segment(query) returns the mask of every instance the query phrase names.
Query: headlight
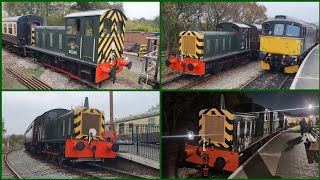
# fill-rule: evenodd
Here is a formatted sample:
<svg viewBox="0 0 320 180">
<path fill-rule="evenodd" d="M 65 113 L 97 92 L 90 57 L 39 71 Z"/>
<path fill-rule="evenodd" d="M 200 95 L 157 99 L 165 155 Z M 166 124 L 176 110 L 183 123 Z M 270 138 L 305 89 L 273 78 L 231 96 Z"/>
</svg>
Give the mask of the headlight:
<svg viewBox="0 0 320 180">
<path fill-rule="evenodd" d="M 188 136 L 189 141 L 190 140 L 194 140 L 194 135 L 193 131 L 189 131 Z"/>
</svg>

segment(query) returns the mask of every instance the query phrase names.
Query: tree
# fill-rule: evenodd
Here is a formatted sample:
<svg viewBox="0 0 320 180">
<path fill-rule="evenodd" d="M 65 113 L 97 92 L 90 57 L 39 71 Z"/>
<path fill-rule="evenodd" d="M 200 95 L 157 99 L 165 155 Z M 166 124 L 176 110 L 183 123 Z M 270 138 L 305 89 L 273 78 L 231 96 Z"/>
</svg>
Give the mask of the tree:
<svg viewBox="0 0 320 180">
<path fill-rule="evenodd" d="M 147 111 L 147 112 L 158 111 L 160 111 L 160 104 L 156 104 L 156 105 L 153 106 L 153 104 Z"/>
<path fill-rule="evenodd" d="M 47 21 L 50 26 L 64 25 L 64 21 L 63 17 L 69 14 L 74 12 L 91 10 L 106 9 L 117 9 L 123 11 L 123 3 L 119 2 L 112 3 L 104 2 L 77 2 L 75 3 L 69 2 L 16 2 L 3 2 L 3 14 L 6 18 L 6 14 L 10 17 L 15 16 L 19 16 L 28 14 L 32 14 L 44 17 L 46 17 Z"/>
<path fill-rule="evenodd" d="M 2 138 L 7 131 L 5 127 L 5 120 L 2 116 Z"/>
<path fill-rule="evenodd" d="M 178 2 L 176 3 L 162 3 L 162 20 L 163 24 L 162 29 L 162 40 L 163 50 L 168 52 L 167 54 L 178 54 L 178 43 L 179 33 L 182 31 L 195 30 L 195 24 L 198 22 L 200 30 L 205 31 L 212 31 L 216 30 L 216 25 L 223 22 L 227 22 L 246 23 L 253 24 L 255 23 L 260 24 L 267 19 L 266 12 L 266 7 L 255 2 L 211 2 L 191 3 Z"/>
</svg>

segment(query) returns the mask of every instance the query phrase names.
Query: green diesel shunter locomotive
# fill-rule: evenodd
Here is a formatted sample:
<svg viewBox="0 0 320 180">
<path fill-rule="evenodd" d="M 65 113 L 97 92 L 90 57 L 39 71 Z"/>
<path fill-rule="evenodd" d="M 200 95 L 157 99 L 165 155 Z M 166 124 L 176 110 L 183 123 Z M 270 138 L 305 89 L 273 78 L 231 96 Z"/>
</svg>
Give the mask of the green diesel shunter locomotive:
<svg viewBox="0 0 320 180">
<path fill-rule="evenodd" d="M 32 27 L 32 44 L 24 47 L 25 56 L 28 56 L 39 59 L 43 64 L 56 70 L 67 74 L 71 77 L 82 81 L 89 84 L 94 83 L 99 83 L 108 78 L 115 78 L 117 73 L 123 70 L 124 67 L 131 68 L 132 63 L 126 61 L 122 55 L 124 48 L 124 37 L 126 16 L 121 11 L 114 9 L 109 9 L 107 10 L 100 10 L 94 11 L 73 13 L 65 16 L 65 26 L 40 26 Z"/>
<path fill-rule="evenodd" d="M 170 56 L 170 60 L 166 60 L 166 65 L 170 67 L 170 69 L 196 75 L 214 74 L 224 69 L 237 65 L 244 60 L 250 59 L 252 52 L 256 52 L 257 50 L 251 48 L 251 34 L 252 29 L 248 25 L 236 23 L 222 23 L 217 25 L 217 31 L 181 31 L 179 39 L 179 56 Z"/>
</svg>

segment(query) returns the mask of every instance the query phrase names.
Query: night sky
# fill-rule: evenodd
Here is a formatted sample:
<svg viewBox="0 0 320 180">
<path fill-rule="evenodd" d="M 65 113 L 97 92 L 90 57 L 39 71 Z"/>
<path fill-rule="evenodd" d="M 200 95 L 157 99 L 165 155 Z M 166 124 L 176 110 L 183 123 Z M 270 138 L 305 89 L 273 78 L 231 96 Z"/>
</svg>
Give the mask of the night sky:
<svg viewBox="0 0 320 180">
<path fill-rule="evenodd" d="M 312 104 L 314 106 L 319 106 L 319 99 L 318 97 L 319 93 L 315 92 L 253 92 L 249 93 L 244 93 L 246 94 L 253 99 L 253 102 L 268 108 L 270 108 L 274 110 L 284 109 L 288 109 L 304 107 L 308 107 L 309 104 Z M 293 111 L 287 111 L 293 114 L 297 115 L 307 110 L 297 110 Z M 315 114 L 313 115 L 319 115 L 317 114 L 319 113 Z"/>
<path fill-rule="evenodd" d="M 263 112 L 267 108 L 276 111 L 280 111 L 283 115 L 304 117 L 313 115 L 314 116 L 319 116 L 319 101 L 318 97 L 319 93 L 315 92 L 219 92 L 214 91 L 212 92 L 163 92 L 162 97 L 162 121 L 164 134 L 181 134 L 187 129 L 196 128 L 199 120 L 198 114 L 200 110 L 210 108 L 220 108 L 220 98 L 222 93 L 224 94 L 225 100 L 225 108 L 232 113 L 238 112 L 242 113 Z M 308 107 L 311 103 L 314 108 L 310 110 Z M 290 109 L 294 109 L 299 108 L 295 110 L 287 110 Z"/>
</svg>

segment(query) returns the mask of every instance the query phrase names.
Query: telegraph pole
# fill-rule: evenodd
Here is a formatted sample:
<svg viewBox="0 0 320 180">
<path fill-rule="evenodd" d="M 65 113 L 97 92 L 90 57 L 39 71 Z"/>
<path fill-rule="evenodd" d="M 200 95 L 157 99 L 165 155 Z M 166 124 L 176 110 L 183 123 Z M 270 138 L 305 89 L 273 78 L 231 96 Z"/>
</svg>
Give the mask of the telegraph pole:
<svg viewBox="0 0 320 180">
<path fill-rule="evenodd" d="M 113 131 L 114 131 L 114 126 L 113 111 L 113 92 L 111 91 L 109 92 L 110 98 L 110 130 Z"/>
</svg>

